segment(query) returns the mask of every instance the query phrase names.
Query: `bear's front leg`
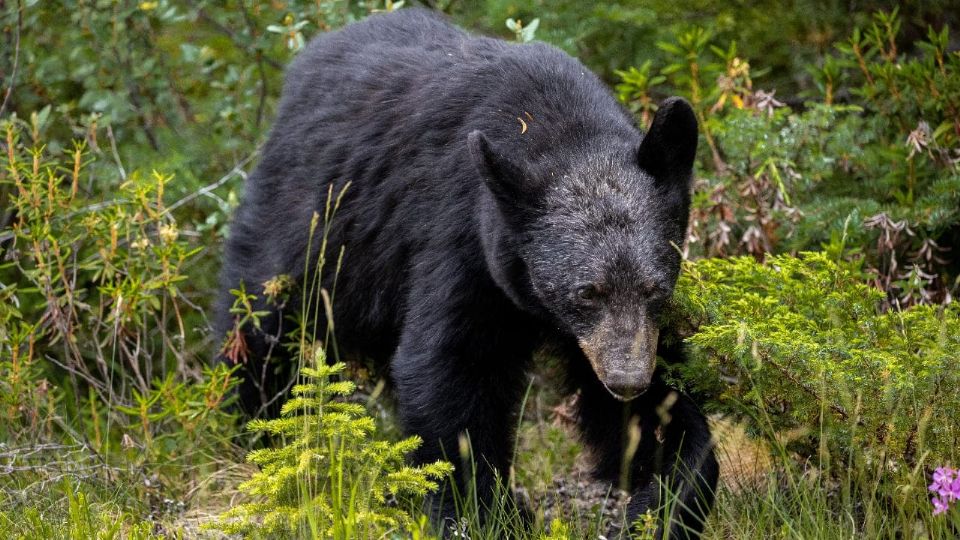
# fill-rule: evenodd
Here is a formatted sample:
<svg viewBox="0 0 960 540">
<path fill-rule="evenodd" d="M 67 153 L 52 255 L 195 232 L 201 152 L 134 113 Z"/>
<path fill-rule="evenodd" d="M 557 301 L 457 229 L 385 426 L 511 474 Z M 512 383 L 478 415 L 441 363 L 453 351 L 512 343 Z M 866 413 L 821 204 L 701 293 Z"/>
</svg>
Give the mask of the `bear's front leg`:
<svg viewBox="0 0 960 540">
<path fill-rule="evenodd" d="M 699 538 L 713 503 L 719 471 L 706 418 L 690 398 L 667 386 L 657 374 L 647 392 L 628 402 L 617 401 L 598 381 L 582 384 L 579 402 L 578 421 L 584 441 L 591 449 L 596 459 L 596 472 L 598 476 L 628 490 L 631 495 L 626 517 L 631 524 L 647 511 L 653 512 L 659 519 L 656 537 L 675 539 Z M 664 535 L 665 525 L 669 531 L 669 536 Z"/>
<path fill-rule="evenodd" d="M 526 371 L 532 354 L 533 342 L 531 327 L 498 291 L 474 292 L 463 284 L 460 288 L 438 290 L 435 286 L 410 302 L 398 348 L 391 362 L 391 372 L 399 405 L 399 413 L 406 432 L 420 436 L 424 442 L 412 458 L 417 463 L 427 463 L 442 459 L 450 461 L 455 467 L 455 486 L 446 485 L 433 499 L 433 516 L 447 530 L 474 488 L 482 519 L 491 503 L 497 475 L 506 482 L 512 456 L 519 403 L 527 383 Z M 468 442 L 472 455 L 462 456 Z M 429 283 L 443 283 L 437 280 L 425 280 Z M 454 486 L 458 497 L 455 503 Z"/>
</svg>

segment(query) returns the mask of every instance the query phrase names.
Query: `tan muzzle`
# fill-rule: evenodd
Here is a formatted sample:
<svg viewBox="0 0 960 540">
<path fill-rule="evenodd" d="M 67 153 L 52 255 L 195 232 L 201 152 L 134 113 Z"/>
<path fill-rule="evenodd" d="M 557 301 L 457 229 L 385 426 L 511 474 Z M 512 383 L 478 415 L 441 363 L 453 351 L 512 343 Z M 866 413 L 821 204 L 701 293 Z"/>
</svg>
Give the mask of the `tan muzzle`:
<svg viewBox="0 0 960 540">
<path fill-rule="evenodd" d="M 605 317 L 592 333 L 578 340 L 581 348 L 602 384 L 617 400 L 628 401 L 642 394 L 650 385 L 656 365 L 656 354 L 659 330 L 655 322 L 643 313 L 638 319 L 639 324 L 624 324 L 625 321 L 611 322 L 612 317 Z"/>
</svg>

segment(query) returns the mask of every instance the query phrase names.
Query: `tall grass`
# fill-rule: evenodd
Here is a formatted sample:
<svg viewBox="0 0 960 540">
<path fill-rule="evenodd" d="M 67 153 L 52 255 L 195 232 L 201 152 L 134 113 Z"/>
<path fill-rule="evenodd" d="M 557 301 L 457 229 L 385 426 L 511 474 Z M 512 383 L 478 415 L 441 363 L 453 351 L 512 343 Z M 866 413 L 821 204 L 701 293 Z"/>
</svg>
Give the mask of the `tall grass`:
<svg viewBox="0 0 960 540">
<path fill-rule="evenodd" d="M 890 539 L 915 538 L 943 539 L 956 538 L 960 529 L 960 513 L 955 511 L 950 515 L 933 516 L 927 492 L 929 463 L 922 462 L 911 468 L 893 469 L 888 462 L 870 462 L 857 458 L 858 448 L 851 445 L 848 461 L 840 465 L 815 458 L 805 458 L 789 449 L 790 439 L 784 432 L 767 432 L 763 438 L 771 444 L 765 446 L 769 458 L 761 474 L 751 480 L 721 484 L 714 512 L 703 538 L 785 538 L 793 539 L 826 538 Z M 738 448 L 721 439 L 721 462 L 729 463 Z M 744 445 L 742 437 L 732 443 Z"/>
</svg>

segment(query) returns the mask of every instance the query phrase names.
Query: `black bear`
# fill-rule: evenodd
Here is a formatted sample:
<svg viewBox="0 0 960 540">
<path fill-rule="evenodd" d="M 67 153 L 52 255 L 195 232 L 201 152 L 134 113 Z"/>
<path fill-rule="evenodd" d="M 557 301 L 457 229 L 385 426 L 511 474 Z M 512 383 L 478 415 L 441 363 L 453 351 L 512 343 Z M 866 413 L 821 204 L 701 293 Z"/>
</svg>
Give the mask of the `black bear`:
<svg viewBox="0 0 960 540">
<path fill-rule="evenodd" d="M 430 11 L 407 9 L 371 17 L 313 40 L 289 67 L 278 115 L 256 170 L 251 175 L 228 237 L 216 331 L 242 333 L 246 371 L 240 399 L 252 413 L 284 394 L 266 357 L 279 355 L 288 313 L 261 298 L 253 307 L 267 312 L 258 327 L 238 327 L 229 290 L 241 285 L 262 297 L 264 282 L 288 274 L 305 292 L 318 254 L 309 229 L 314 212 L 324 215 L 331 185 L 335 194 L 350 182 L 327 232 L 330 261 L 346 246 L 340 272 L 325 271 L 322 286 L 335 294 L 332 309 L 337 347 L 388 365 L 403 427 L 425 441 L 413 459 L 421 463 L 458 455 L 460 437 L 468 436 L 476 460 L 475 487 L 481 500 L 489 501 L 497 475 L 508 475 L 517 416 L 533 352 L 548 343 L 565 364 L 572 391 L 579 391 L 579 428 L 601 477 L 617 483 L 625 471 L 631 492 L 630 517 L 661 506 L 667 489 L 673 492 L 670 537 L 698 536 L 712 503 L 718 472 L 706 419 L 690 398 L 667 387 L 654 367 L 658 350 L 658 317 L 677 281 L 690 201 L 691 177 L 698 135 L 696 117 L 685 100 L 664 100 L 645 135 L 595 75 L 570 56 L 546 44 L 516 44 L 467 34 Z M 434 508 L 442 518 L 454 514 L 448 496 Z M 631 453 L 630 423 L 640 428 Z"/>
</svg>

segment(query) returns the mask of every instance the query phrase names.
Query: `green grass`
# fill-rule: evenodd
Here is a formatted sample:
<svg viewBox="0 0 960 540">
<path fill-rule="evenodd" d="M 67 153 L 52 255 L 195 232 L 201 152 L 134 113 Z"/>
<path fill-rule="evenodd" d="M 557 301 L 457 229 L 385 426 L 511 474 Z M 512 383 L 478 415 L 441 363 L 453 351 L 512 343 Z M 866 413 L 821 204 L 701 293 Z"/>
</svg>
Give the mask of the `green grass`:
<svg viewBox="0 0 960 540">
<path fill-rule="evenodd" d="M 823 538 L 909 538 L 954 539 L 960 520 L 957 510 L 945 516 L 933 516 L 926 495 L 926 480 L 922 470 L 881 471 L 876 464 L 853 463 L 843 471 L 829 470 L 788 451 L 790 434 L 780 434 L 781 446 L 756 440 L 724 419 L 715 419 L 715 432 L 720 439 L 719 452 L 723 470 L 717 502 L 705 532 L 705 539 L 773 538 L 796 539 Z M 0 477 L 0 537 L 29 539 L 64 538 L 167 538 L 215 537 L 214 533 L 199 529 L 230 506 L 247 499 L 236 490 L 237 484 L 255 470 L 239 461 L 218 461 L 219 472 L 206 480 L 197 493 L 178 502 L 162 500 L 169 489 L 160 485 L 146 491 L 154 495 L 144 498 L 144 482 L 151 475 L 129 474 L 97 466 L 96 459 L 77 446 L 50 450 L 65 458 L 60 463 L 48 453 L 38 460 L 11 460 L 9 448 L 3 453 L 4 465 L 16 464 L 24 471 Z M 531 526 L 523 526 L 516 511 L 500 496 L 491 518 L 481 524 L 468 496 L 461 498 L 462 527 L 470 539 L 594 538 L 607 532 L 611 519 L 600 512 L 603 487 L 574 480 L 586 465 L 572 431 L 550 412 L 558 403 L 550 400 L 551 391 L 533 388 L 522 424 L 512 482 L 515 492 L 527 494 L 519 499 L 532 502 L 534 520 Z M 893 504 L 882 496 L 881 486 L 898 493 L 914 493 L 913 504 Z M 553 497 L 561 486 L 569 493 L 566 499 Z M 429 529 L 421 529 L 422 538 L 429 537 Z M 540 502 L 551 501 L 550 509 Z"/>
</svg>

